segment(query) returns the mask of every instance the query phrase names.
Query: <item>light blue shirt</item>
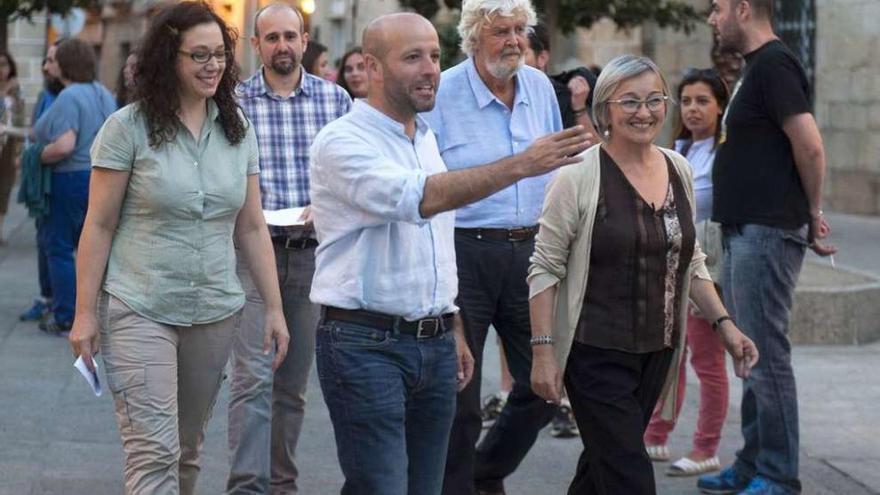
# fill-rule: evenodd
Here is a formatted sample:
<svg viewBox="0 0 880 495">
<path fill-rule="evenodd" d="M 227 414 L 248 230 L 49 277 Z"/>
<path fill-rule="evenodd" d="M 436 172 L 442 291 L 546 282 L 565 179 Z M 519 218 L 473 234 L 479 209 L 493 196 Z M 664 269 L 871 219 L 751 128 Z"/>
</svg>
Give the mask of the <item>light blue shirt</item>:
<svg viewBox="0 0 880 495">
<path fill-rule="evenodd" d="M 458 286 L 454 245 L 454 212 L 445 212 L 428 219 L 421 218 L 419 207 L 428 175 L 446 172 L 434 135 L 425 121 L 417 117 L 417 129 L 413 141 L 404 133 L 404 126 L 361 100 L 356 100 L 350 113 L 328 124 L 318 134 L 310 150 L 310 194 L 317 237 L 320 243 L 316 251 L 316 266 L 311 293 L 312 303 L 349 309 L 362 309 L 403 317 L 410 320 L 439 315 L 458 310 L 454 304 Z"/>
<path fill-rule="evenodd" d="M 512 111 L 490 91 L 478 74 L 472 58 L 467 59 L 442 73 L 435 109 L 424 115 L 436 135 L 441 155 L 449 171 L 484 165 L 526 150 L 538 138 L 563 129 L 556 95 L 549 79 L 545 74 L 529 66 L 523 66 L 517 71 L 515 99 Z M 541 176 L 523 179 L 487 198 L 458 209 L 456 215 L 456 226 L 467 228 L 513 228 L 536 225 L 540 216 L 546 186 L 552 177 L 552 173 Z"/>
<path fill-rule="evenodd" d="M 73 83 L 67 86 L 35 123 L 34 132 L 37 141 L 46 144 L 53 142 L 68 131 L 73 130 L 76 134 L 75 146 L 71 154 L 52 166 L 53 173 L 79 171 L 87 171 L 91 169 L 90 149 L 97 134 L 110 114 L 117 110 L 116 101 L 103 85 L 96 81 L 88 83 Z"/>
</svg>

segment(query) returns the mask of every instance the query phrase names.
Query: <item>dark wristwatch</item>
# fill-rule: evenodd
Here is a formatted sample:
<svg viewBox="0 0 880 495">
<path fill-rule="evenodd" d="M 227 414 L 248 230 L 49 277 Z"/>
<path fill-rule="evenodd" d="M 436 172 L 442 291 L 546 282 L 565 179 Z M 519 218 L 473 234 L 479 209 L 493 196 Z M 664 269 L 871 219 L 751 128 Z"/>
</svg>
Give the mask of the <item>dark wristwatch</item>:
<svg viewBox="0 0 880 495">
<path fill-rule="evenodd" d="M 711 324 L 713 330 L 716 331 L 720 328 L 720 326 L 724 321 L 729 320 L 733 323 L 733 318 L 728 315 L 723 315 L 719 317 Z"/>
</svg>

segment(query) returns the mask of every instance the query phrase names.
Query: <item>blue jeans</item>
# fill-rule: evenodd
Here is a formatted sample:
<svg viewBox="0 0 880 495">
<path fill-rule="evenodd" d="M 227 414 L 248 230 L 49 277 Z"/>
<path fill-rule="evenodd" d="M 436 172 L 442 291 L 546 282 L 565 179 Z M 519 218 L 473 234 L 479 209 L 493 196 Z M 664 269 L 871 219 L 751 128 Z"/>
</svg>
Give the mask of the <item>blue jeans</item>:
<svg viewBox="0 0 880 495">
<path fill-rule="evenodd" d="M 728 309 L 743 332 L 755 342 L 760 354 L 759 362 L 744 383 L 741 407 L 741 425 L 744 442 L 734 465 L 737 471 L 748 478 L 758 474 L 798 494 L 801 489 L 798 474 L 799 439 L 796 385 L 791 363 L 791 344 L 787 336 L 794 291 L 806 250 L 806 228 L 787 230 L 752 224 L 725 226 L 723 230 L 724 261 L 723 296 Z"/>
<path fill-rule="evenodd" d="M 452 332 L 428 339 L 417 340 L 411 336 L 354 324 L 322 319 L 318 327 L 316 342 L 317 367 L 322 390 L 334 428 L 338 457 L 345 479 L 342 495 L 435 495 L 441 492 L 449 434 L 455 412 L 457 383 L 456 376 L 457 368 L 455 344 Z"/>
<path fill-rule="evenodd" d="M 73 322 L 76 294 L 76 281 L 74 255 L 84 223 L 88 200 L 90 171 L 80 171 L 53 173 L 52 186 L 50 197 L 50 211 L 45 223 L 44 238 L 53 298 L 52 309 L 55 321 L 60 324 L 69 325 Z"/>
</svg>

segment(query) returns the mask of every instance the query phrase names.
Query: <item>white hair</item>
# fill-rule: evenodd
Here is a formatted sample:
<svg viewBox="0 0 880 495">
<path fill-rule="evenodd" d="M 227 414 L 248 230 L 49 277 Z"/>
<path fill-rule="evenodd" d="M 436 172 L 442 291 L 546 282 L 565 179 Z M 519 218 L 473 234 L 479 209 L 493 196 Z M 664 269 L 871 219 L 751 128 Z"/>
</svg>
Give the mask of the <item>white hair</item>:
<svg viewBox="0 0 880 495">
<path fill-rule="evenodd" d="M 472 56 L 477 43 L 478 34 L 485 24 L 490 22 L 495 15 L 506 17 L 522 15 L 526 17 L 527 26 L 533 26 L 537 24 L 537 14 L 530 0 L 463 0 L 460 19 L 458 26 L 458 33 L 461 39 L 461 50 L 468 56 Z"/>
</svg>

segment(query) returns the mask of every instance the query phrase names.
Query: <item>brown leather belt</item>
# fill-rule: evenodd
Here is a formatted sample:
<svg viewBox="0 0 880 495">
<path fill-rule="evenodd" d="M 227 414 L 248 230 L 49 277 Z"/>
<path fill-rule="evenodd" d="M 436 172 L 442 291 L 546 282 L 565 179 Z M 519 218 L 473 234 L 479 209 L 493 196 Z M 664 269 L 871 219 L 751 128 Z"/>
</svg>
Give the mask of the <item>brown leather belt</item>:
<svg viewBox="0 0 880 495">
<path fill-rule="evenodd" d="M 488 239 L 515 242 L 520 242 L 530 240 L 534 238 L 538 232 L 539 228 L 536 224 L 535 226 L 524 227 L 513 229 L 485 228 L 455 228 L 456 233 L 459 233 L 480 239 Z"/>
<path fill-rule="evenodd" d="M 414 321 L 408 321 L 401 317 L 364 310 L 352 310 L 325 306 L 325 319 L 356 324 L 387 331 L 398 332 L 402 334 L 410 335 L 420 339 L 435 337 L 453 329 L 453 313 L 448 313 L 441 316 L 429 317 Z"/>
<path fill-rule="evenodd" d="M 277 246 L 290 250 L 299 250 L 313 248 L 318 246 L 318 242 L 316 239 L 308 237 L 298 237 L 276 236 L 272 236 L 272 243 Z"/>
</svg>

